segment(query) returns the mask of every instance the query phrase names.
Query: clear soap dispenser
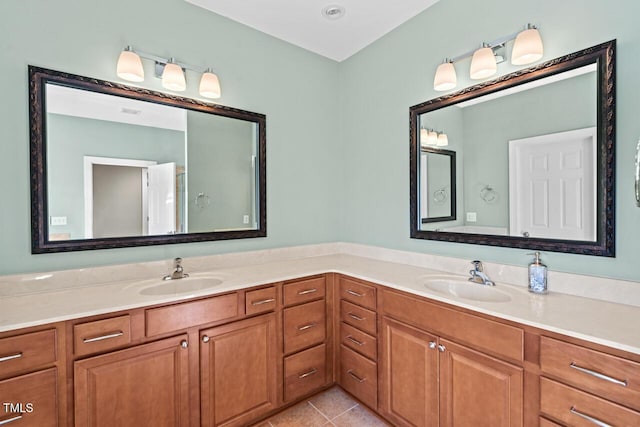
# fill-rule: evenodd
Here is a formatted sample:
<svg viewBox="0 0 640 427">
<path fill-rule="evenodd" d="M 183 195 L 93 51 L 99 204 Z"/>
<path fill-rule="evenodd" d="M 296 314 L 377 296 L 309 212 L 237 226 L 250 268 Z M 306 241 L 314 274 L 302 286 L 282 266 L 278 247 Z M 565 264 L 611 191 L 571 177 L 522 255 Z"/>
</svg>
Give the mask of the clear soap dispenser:
<svg viewBox="0 0 640 427">
<path fill-rule="evenodd" d="M 528 278 L 529 282 L 528 287 L 529 292 L 540 294 L 547 294 L 547 266 L 541 262 L 540 257 L 540 252 L 534 252 L 536 253 L 530 254 L 535 256 L 534 260 L 528 265 Z"/>
</svg>

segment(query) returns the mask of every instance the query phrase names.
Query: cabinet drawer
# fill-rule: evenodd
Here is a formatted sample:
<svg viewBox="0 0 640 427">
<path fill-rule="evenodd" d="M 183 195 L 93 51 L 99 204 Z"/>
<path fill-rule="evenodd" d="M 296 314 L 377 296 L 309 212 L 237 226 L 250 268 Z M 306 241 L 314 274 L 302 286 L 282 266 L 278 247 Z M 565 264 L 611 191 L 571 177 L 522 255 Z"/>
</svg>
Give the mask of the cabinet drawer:
<svg viewBox="0 0 640 427">
<path fill-rule="evenodd" d="M 10 337 L 0 339 L 0 378 L 55 362 L 57 360 L 56 343 L 56 331 L 52 329 L 44 331 L 36 332 Z"/>
<path fill-rule="evenodd" d="M 340 383 L 343 388 L 368 406 L 373 409 L 377 409 L 377 364 L 360 355 L 341 344 L 340 367 Z"/>
<path fill-rule="evenodd" d="M 323 386 L 326 382 L 326 347 L 324 343 L 320 345 L 284 358 L 285 391 L 284 389 L 285 401 L 290 401 L 307 394 Z"/>
<path fill-rule="evenodd" d="M 542 377 L 540 381 L 541 391 L 541 412 L 570 426 L 587 426 L 600 425 L 623 426 L 640 426 L 640 413 L 562 384 Z"/>
<path fill-rule="evenodd" d="M 539 427 L 562 427 L 562 426 L 558 424 L 541 417 L 539 419 Z"/>
<path fill-rule="evenodd" d="M 298 304 L 325 297 L 325 277 L 318 277 L 284 284 L 283 288 L 284 298 L 283 296 L 285 306 Z"/>
<path fill-rule="evenodd" d="M 543 336 L 541 337 L 540 360 L 541 369 L 544 373 L 557 377 L 570 384 L 603 397 L 631 407 L 640 410 L 640 363 L 636 362 Z"/>
<path fill-rule="evenodd" d="M 376 335 L 376 313 L 343 300 L 341 302 L 341 321 L 351 325 L 363 331 L 372 335 Z"/>
<path fill-rule="evenodd" d="M 349 325 L 341 321 L 340 328 L 340 339 L 342 344 L 375 361 L 377 357 L 377 339 L 365 333 L 356 328 Z"/>
<path fill-rule="evenodd" d="M 46 370 L 9 379 L 0 382 L 0 395 L 2 404 L 14 404 L 13 408 L 0 405 L 0 425 L 5 425 L 13 427 L 53 427 L 58 425 L 57 400 L 57 372 L 55 368 Z"/>
<path fill-rule="evenodd" d="M 340 282 L 340 296 L 341 298 L 370 309 L 376 310 L 376 288 L 372 286 L 366 285 L 348 278 L 341 277 Z"/>
<path fill-rule="evenodd" d="M 317 301 L 294 307 L 288 308 L 284 310 L 284 353 L 287 354 L 315 344 L 319 344 L 325 340 L 326 328 L 325 300 Z"/>
<path fill-rule="evenodd" d="M 252 315 L 275 310 L 276 306 L 276 287 L 267 287 L 269 288 L 260 289 L 246 292 L 245 311 L 247 315 Z"/>
<path fill-rule="evenodd" d="M 122 316 L 74 325 L 74 355 L 79 356 L 104 351 L 112 349 L 129 344 L 131 341 L 130 318 L 129 314 Z"/>
<path fill-rule="evenodd" d="M 182 303 L 174 305 L 146 310 L 146 334 L 148 337 L 185 329 L 195 326 L 233 318 L 238 315 L 238 298 L 236 293 L 234 293 L 192 302 Z"/>
</svg>

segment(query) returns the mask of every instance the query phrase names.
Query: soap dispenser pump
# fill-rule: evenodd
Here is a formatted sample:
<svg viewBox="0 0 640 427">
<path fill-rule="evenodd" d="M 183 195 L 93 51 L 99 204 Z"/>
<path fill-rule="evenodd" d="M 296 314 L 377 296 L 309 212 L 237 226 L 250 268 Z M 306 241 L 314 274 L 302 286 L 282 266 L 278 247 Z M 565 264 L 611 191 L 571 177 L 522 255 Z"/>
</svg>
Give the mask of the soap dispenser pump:
<svg viewBox="0 0 640 427">
<path fill-rule="evenodd" d="M 528 255 L 534 255 L 535 257 L 533 261 L 528 265 L 528 290 L 533 293 L 540 294 L 547 294 L 547 266 L 541 262 L 540 257 L 540 252 L 536 252 Z"/>
</svg>

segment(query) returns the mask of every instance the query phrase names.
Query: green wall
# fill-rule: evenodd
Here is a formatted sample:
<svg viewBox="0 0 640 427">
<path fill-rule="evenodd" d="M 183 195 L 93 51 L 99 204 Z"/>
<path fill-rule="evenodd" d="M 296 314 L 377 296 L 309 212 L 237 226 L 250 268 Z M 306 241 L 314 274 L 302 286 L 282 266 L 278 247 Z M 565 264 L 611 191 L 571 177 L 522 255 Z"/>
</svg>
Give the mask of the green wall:
<svg viewBox="0 0 640 427">
<path fill-rule="evenodd" d="M 616 225 L 617 235 L 616 258 L 590 257 L 570 254 L 548 253 L 543 257 L 551 270 L 639 280 L 637 262 L 640 251 L 640 209 L 636 207 L 633 195 L 633 160 L 640 131 L 640 122 L 637 116 L 640 109 L 640 73 L 640 32 L 637 25 L 640 3 L 634 0 L 615 0 L 604 2 L 597 0 L 536 1 L 488 0 L 480 2 L 473 0 L 442 0 L 357 54 L 340 64 L 340 89 L 343 156 L 348 161 L 342 193 L 341 238 L 345 241 L 382 246 L 388 248 L 453 256 L 468 260 L 480 258 L 485 261 L 527 266 L 531 251 L 409 239 L 409 160 L 409 107 L 440 95 L 432 89 L 434 72 L 443 59 L 469 51 L 480 44 L 520 30 L 528 21 L 539 25 L 545 48 L 544 61 L 617 38 L 617 66 Z M 458 90 L 475 83 L 468 78 L 469 59 L 457 64 Z M 507 63 L 499 64 L 499 74 L 505 74 L 517 68 Z"/>
</svg>

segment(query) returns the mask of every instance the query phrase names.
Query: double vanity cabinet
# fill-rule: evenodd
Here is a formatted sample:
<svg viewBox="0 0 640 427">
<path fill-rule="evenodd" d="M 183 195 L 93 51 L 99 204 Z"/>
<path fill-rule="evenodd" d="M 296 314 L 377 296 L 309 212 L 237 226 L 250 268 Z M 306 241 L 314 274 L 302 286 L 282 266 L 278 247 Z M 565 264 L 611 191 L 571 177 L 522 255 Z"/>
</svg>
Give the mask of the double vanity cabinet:
<svg viewBox="0 0 640 427">
<path fill-rule="evenodd" d="M 336 273 L 327 273 L 168 304 L 139 308 L 0 333 L 0 426 L 248 426 L 335 383 L 396 426 L 514 427 L 527 426 L 640 426 L 640 356 L 499 318 Z"/>
</svg>

